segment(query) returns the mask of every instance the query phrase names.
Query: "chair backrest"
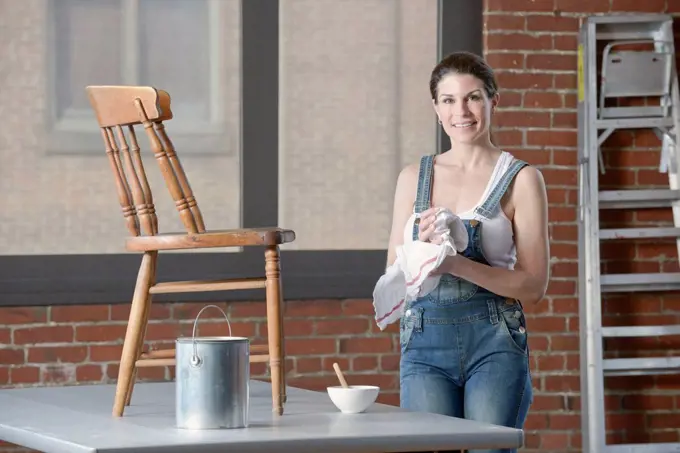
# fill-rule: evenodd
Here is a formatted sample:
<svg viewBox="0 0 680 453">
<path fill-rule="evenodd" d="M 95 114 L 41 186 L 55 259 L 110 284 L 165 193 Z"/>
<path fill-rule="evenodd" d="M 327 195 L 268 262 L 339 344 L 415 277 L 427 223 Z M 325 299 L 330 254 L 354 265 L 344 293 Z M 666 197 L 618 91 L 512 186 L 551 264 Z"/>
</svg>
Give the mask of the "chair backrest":
<svg viewBox="0 0 680 453">
<path fill-rule="evenodd" d="M 145 130 L 166 185 L 175 204 L 187 233 L 204 233 L 205 228 L 201 213 L 183 168 L 170 139 L 167 134 L 163 122 L 173 117 L 170 105 L 170 96 L 166 91 L 144 86 L 87 86 L 86 91 L 99 124 L 112 171 L 115 179 L 119 200 L 128 229 L 134 236 L 147 235 L 156 235 L 158 231 L 158 222 L 152 194 L 141 158 L 139 146 L 134 127 L 141 124 Z"/>
</svg>

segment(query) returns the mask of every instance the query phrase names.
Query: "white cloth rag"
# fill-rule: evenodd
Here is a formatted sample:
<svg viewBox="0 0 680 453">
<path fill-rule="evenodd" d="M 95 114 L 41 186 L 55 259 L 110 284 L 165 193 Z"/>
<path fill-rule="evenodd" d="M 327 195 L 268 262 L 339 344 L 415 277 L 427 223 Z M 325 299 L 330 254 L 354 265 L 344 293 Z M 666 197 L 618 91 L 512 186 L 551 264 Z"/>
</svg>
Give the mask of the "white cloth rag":
<svg viewBox="0 0 680 453">
<path fill-rule="evenodd" d="M 405 226 L 403 245 L 396 247 L 396 258 L 394 263 L 388 267 L 375 286 L 373 294 L 373 303 L 375 311 L 375 319 L 379 328 L 383 330 L 390 324 L 401 318 L 406 303 L 428 294 L 436 288 L 441 278 L 439 274 L 431 275 L 433 271 L 439 267 L 447 256 L 452 256 L 465 250 L 468 244 L 468 235 L 465 226 L 460 218 L 447 209 L 441 207 L 437 212 L 435 222 L 435 229 L 429 242 L 413 240 L 413 225 L 419 214 L 412 214 Z"/>
</svg>

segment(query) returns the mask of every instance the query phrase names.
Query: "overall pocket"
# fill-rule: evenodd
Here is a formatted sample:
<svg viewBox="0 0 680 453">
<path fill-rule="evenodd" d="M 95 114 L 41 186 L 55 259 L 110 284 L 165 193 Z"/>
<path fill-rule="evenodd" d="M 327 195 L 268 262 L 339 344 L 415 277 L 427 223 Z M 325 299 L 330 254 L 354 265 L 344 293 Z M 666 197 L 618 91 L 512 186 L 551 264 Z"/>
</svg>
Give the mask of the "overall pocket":
<svg viewBox="0 0 680 453">
<path fill-rule="evenodd" d="M 500 313 L 503 325 L 509 340 L 514 347 L 526 355 L 528 353 L 527 346 L 528 342 L 525 316 L 523 310 L 519 304 L 515 304 L 514 308 L 505 310 Z"/>
<path fill-rule="evenodd" d="M 438 296 L 431 298 L 432 302 L 439 306 L 445 306 L 470 300 L 477 292 L 479 288 L 476 284 L 470 282 L 459 277 L 456 277 L 450 274 L 443 274 L 440 279 L 439 285 L 434 292 Z"/>
<path fill-rule="evenodd" d="M 402 353 L 406 351 L 412 340 L 414 333 L 422 331 L 422 310 L 418 308 L 407 308 L 404 314 L 400 320 L 400 345 Z"/>
</svg>

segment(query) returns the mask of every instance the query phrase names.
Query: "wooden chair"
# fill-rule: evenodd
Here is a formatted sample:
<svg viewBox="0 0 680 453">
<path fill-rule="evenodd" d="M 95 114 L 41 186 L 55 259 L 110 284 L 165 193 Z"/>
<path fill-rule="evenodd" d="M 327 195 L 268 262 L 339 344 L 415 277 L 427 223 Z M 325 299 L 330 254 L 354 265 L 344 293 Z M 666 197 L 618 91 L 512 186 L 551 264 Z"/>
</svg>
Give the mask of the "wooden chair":
<svg viewBox="0 0 680 453">
<path fill-rule="evenodd" d="M 282 303 L 279 244 L 295 241 L 294 231 L 277 228 L 206 231 L 201 213 L 177 154 L 162 122 L 172 119 L 169 93 L 152 87 L 134 86 L 88 86 L 86 90 L 98 121 L 116 186 L 119 200 L 130 235 L 126 241 L 126 248 L 131 251 L 142 252 L 142 257 L 135 288 L 121 358 L 113 409 L 113 416 L 123 416 L 124 406 L 129 405 L 138 367 L 173 366 L 175 362 L 175 349 L 142 353 L 152 294 L 264 288 L 266 292 L 268 344 L 251 346 L 251 362 L 269 362 L 272 387 L 273 411 L 281 416 L 285 399 L 285 355 L 283 349 Z M 192 281 L 156 282 L 156 266 L 159 251 L 242 246 L 260 246 L 264 248 L 264 277 L 213 281 Z M 134 127 L 141 124 L 145 130 L 166 185 L 175 203 L 186 233 L 159 234 L 153 198 L 142 162 Z"/>
</svg>

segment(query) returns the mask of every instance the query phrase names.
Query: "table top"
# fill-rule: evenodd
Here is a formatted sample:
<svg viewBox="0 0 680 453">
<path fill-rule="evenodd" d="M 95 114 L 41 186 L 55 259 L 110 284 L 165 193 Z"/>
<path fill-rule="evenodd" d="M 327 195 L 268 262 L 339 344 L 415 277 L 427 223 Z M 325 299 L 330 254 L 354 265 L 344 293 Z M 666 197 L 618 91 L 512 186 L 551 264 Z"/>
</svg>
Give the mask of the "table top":
<svg viewBox="0 0 680 453">
<path fill-rule="evenodd" d="M 393 406 L 375 404 L 363 414 L 342 414 L 334 406 L 326 393 L 290 388 L 284 414 L 279 417 L 271 411 L 271 388 L 269 382 L 251 381 L 250 423 L 248 428 L 216 430 L 184 430 L 175 428 L 174 382 L 138 383 L 135 387 L 132 402 L 121 419 L 111 416 L 115 388 L 111 385 L 98 385 L 9 389 L 0 391 L 0 439 L 47 453 L 105 452 L 110 453 L 137 452 L 152 453 L 189 451 L 199 453 L 234 451 L 241 452 L 309 452 L 328 451 L 375 452 L 424 451 L 481 448 L 517 448 L 523 444 L 523 431 L 432 414 L 409 412 Z"/>
</svg>

